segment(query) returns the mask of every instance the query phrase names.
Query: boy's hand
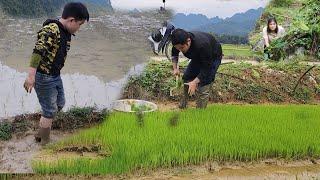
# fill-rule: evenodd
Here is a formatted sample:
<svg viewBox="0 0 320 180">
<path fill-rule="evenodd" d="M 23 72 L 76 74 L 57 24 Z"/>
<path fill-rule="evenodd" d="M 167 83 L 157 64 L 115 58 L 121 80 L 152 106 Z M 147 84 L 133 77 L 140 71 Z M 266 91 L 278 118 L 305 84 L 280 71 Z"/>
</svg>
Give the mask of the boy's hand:
<svg viewBox="0 0 320 180">
<path fill-rule="evenodd" d="M 24 85 L 25 91 L 26 89 L 27 93 L 31 93 L 33 86 L 34 88 L 35 80 L 36 68 L 34 68 L 30 67 L 28 76 L 25 81 L 23 87 Z"/>
<path fill-rule="evenodd" d="M 33 86 L 34 88 L 35 81 L 35 77 L 34 76 L 32 77 L 33 76 L 28 76 L 24 83 L 24 87 L 27 92 L 27 93 L 31 93 Z"/>
</svg>

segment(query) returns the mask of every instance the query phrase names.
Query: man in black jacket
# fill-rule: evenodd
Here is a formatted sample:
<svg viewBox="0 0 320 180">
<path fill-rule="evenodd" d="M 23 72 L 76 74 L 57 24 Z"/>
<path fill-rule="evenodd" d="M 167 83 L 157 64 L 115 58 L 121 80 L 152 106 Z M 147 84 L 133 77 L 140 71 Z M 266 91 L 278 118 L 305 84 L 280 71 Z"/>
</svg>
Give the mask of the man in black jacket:
<svg viewBox="0 0 320 180">
<path fill-rule="evenodd" d="M 222 57 L 222 51 L 221 44 L 217 42 L 215 38 L 210 34 L 202 32 L 187 32 L 182 29 L 177 29 L 172 32 L 172 42 L 173 46 L 172 53 L 172 59 L 174 75 L 179 75 L 180 73 L 178 64 L 179 52 L 182 52 L 185 56 L 191 60 L 183 76 L 183 80 L 185 84 L 184 89 L 184 93 L 180 103 L 180 108 L 187 108 L 188 96 L 196 95 L 197 103 L 197 108 L 206 108 L 209 98 L 209 92 L 211 85 L 215 78 L 216 73 L 221 63 Z"/>
</svg>

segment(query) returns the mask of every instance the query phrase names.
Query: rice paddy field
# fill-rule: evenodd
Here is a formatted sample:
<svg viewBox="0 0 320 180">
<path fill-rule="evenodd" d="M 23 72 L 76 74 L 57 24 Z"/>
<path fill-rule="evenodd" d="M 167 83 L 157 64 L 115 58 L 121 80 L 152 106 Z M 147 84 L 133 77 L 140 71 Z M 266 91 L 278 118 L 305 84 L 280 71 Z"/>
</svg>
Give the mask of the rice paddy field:
<svg viewBox="0 0 320 180">
<path fill-rule="evenodd" d="M 168 168 L 180 166 L 195 165 L 210 161 L 222 162 L 227 161 L 253 161 L 270 158 L 281 158 L 292 160 L 320 157 L 320 125 L 319 106 L 309 105 L 223 105 L 216 104 L 202 110 L 196 109 L 189 109 L 182 111 L 156 112 L 145 114 L 113 113 L 100 125 L 81 132 L 56 144 L 48 145 L 33 161 L 33 168 L 36 173 L 45 174 L 80 174 L 91 175 L 122 174 L 134 172 L 138 170 L 153 170 L 159 168 Z M 64 151 L 92 151 L 96 149 L 96 155 L 83 155 L 78 156 L 62 155 Z"/>
<path fill-rule="evenodd" d="M 249 45 L 239 45 L 227 44 L 223 44 L 222 47 L 225 58 L 231 58 L 229 59 L 238 58 L 243 58 L 247 59 L 249 58 L 253 58 L 255 54 L 254 53 Z"/>
</svg>

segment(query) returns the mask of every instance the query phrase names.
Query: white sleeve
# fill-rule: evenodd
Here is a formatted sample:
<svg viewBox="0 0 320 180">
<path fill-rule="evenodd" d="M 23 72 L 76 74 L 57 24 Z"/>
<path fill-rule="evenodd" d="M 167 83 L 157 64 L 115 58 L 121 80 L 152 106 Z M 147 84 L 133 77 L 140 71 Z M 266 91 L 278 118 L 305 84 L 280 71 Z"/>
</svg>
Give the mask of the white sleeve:
<svg viewBox="0 0 320 180">
<path fill-rule="evenodd" d="M 264 27 L 262 32 L 263 36 L 263 38 L 268 38 L 267 27 Z"/>
<path fill-rule="evenodd" d="M 279 26 L 279 36 L 282 37 L 285 35 L 285 29 L 281 26 Z"/>
</svg>

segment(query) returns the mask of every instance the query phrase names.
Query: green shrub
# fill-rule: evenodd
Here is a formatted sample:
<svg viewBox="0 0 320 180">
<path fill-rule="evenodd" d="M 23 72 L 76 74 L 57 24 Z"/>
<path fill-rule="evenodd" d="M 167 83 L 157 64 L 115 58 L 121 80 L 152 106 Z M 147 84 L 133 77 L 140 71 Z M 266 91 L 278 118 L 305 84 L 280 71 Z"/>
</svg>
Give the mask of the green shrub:
<svg viewBox="0 0 320 180">
<path fill-rule="evenodd" d="M 295 1 L 293 0 L 273 0 L 270 2 L 270 6 L 277 7 L 288 7 Z"/>
<path fill-rule="evenodd" d="M 11 123 L 7 122 L 1 122 L 0 125 L 0 140 L 7 140 L 11 139 L 12 135 L 12 127 Z"/>
</svg>

